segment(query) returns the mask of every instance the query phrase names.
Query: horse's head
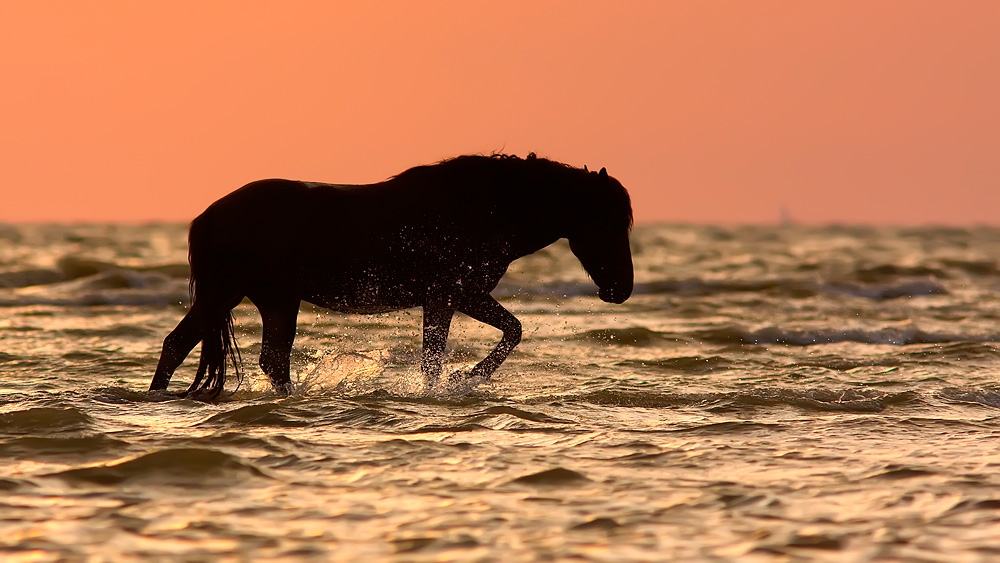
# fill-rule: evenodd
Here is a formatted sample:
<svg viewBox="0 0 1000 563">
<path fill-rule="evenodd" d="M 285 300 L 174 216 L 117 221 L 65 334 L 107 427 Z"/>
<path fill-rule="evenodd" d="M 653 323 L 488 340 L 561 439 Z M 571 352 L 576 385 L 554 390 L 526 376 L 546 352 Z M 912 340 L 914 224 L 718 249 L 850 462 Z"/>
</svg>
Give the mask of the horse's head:
<svg viewBox="0 0 1000 563">
<path fill-rule="evenodd" d="M 629 195 L 621 183 L 607 174 L 606 170 L 602 168 L 599 173 L 591 172 L 586 173 L 586 188 L 580 192 L 582 197 L 572 206 L 577 216 L 573 218 L 571 228 L 567 237 L 572 251 L 599 288 L 598 296 L 605 302 L 622 303 L 630 296 L 633 289 L 633 267 L 629 243 L 629 236 L 632 224 L 632 212 Z"/>
</svg>

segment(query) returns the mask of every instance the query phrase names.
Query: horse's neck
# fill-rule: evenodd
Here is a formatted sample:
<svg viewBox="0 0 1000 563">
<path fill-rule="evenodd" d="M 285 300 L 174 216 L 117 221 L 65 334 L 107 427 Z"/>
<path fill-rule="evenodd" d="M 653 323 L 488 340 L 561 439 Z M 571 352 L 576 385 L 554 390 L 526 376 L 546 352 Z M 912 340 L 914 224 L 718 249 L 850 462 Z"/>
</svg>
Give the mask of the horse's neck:
<svg viewBox="0 0 1000 563">
<path fill-rule="evenodd" d="M 515 228 L 515 232 L 511 233 L 512 247 L 514 254 L 513 259 L 520 258 L 538 251 L 550 245 L 563 238 L 569 238 L 569 227 L 564 217 L 555 215 L 533 217 L 531 221 L 518 224 Z"/>
<path fill-rule="evenodd" d="M 521 238 L 512 244 L 512 260 L 523 257 L 538 251 L 554 243 L 559 239 L 564 237 L 553 234 L 542 234 L 528 238 Z"/>
<path fill-rule="evenodd" d="M 512 233 L 516 242 L 514 246 L 516 256 L 513 258 L 519 258 L 538 251 L 550 245 L 563 238 L 568 238 L 571 230 L 577 227 L 579 220 L 579 209 L 575 202 L 568 194 L 558 191 L 546 193 L 544 197 L 536 203 L 537 207 L 525 217 L 523 215 L 518 226 L 519 232 Z"/>
</svg>

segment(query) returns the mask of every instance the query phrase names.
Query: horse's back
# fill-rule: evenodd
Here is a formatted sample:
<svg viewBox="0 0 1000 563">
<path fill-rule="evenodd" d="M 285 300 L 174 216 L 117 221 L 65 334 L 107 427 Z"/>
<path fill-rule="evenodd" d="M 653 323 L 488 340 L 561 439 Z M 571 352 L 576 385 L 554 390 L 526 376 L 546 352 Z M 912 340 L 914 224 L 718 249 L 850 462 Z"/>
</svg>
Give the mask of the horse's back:
<svg viewBox="0 0 1000 563">
<path fill-rule="evenodd" d="M 404 217 L 414 207 L 376 185 L 339 185 L 281 179 L 267 179 L 252 182 L 219 199 L 192 222 L 191 244 L 215 249 L 217 253 L 227 255 L 234 264 L 253 262 L 279 268 L 334 261 L 355 260 L 360 256 L 379 253 L 377 248 L 403 227 Z M 196 242 L 195 230 L 200 233 Z"/>
<path fill-rule="evenodd" d="M 239 215 L 245 220 L 268 215 L 272 216 L 285 213 L 292 214 L 308 209 L 307 204 L 314 185 L 305 182 L 275 178 L 255 181 L 247 184 L 216 201 L 204 212 L 218 219 L 226 215 Z"/>
<path fill-rule="evenodd" d="M 208 207 L 195 221 L 213 222 L 217 230 L 239 232 L 241 236 L 253 237 L 255 233 L 268 237 L 299 233 L 316 223 L 326 222 L 336 214 L 349 212 L 350 202 L 349 187 L 329 184 L 322 184 L 282 179 L 267 179 L 252 182 L 219 199 Z"/>
<path fill-rule="evenodd" d="M 290 248 L 301 231 L 301 225 L 311 220 L 303 214 L 308 214 L 313 207 L 309 202 L 309 187 L 300 182 L 280 179 L 268 179 L 252 182 L 230 193 L 216 201 L 192 221 L 189 237 L 192 252 L 210 253 L 238 263 L 254 256 L 266 259 L 271 255 L 277 256 L 277 248 Z"/>
</svg>

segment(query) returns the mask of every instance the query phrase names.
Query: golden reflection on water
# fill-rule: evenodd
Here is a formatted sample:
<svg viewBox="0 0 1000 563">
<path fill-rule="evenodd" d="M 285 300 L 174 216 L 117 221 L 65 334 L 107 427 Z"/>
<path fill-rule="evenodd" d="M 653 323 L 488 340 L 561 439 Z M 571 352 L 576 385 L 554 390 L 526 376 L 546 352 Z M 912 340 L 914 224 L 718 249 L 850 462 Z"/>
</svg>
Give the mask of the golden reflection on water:
<svg viewBox="0 0 1000 563">
<path fill-rule="evenodd" d="M 998 230 L 640 226 L 635 231 L 636 294 L 620 309 L 600 303 L 570 250 L 560 245 L 515 264 L 496 294 L 525 324 L 525 339 L 491 383 L 424 391 L 418 368 L 420 314 L 344 316 L 303 308 L 295 356 L 299 385 L 289 398 L 278 398 L 255 364 L 262 324 L 249 305 L 236 310 L 248 373 L 240 389 L 211 405 L 145 392 L 163 337 L 185 312 L 184 227 L 41 227 L 45 246 L 7 240 L 19 262 L 1 266 L 0 306 L 0 548 L 7 560 L 660 560 L 988 560 L 998 554 L 1000 388 Z M 456 319 L 450 370 L 462 369 L 496 342 L 495 332 L 461 316 Z M 15 284 L 32 267 L 60 281 L 24 288 Z M 67 254 L 85 254 L 89 243 L 106 266 L 79 257 L 64 270 L 55 265 Z M 194 358 L 177 374 L 172 389 L 181 389 L 194 373 Z"/>
</svg>

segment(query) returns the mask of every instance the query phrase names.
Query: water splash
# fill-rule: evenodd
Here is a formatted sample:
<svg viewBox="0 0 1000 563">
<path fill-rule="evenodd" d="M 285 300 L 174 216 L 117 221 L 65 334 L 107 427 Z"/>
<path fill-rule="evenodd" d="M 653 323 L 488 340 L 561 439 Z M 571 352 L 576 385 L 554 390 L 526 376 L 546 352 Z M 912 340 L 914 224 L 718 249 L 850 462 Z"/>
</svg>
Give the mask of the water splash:
<svg viewBox="0 0 1000 563">
<path fill-rule="evenodd" d="M 445 398 L 476 396 L 483 393 L 482 386 L 490 383 L 490 379 L 470 376 L 472 365 L 458 364 L 445 364 L 444 375 L 438 382 L 426 381 L 422 373 L 413 366 L 396 366 L 392 364 L 390 350 L 374 350 L 362 352 L 330 352 L 325 354 L 290 386 L 290 395 L 301 396 L 322 393 L 354 397 L 377 394 L 406 397 Z M 249 381 L 253 392 L 266 392 L 270 390 L 270 384 L 266 377 Z"/>
<path fill-rule="evenodd" d="M 302 395 L 318 392 L 331 392 L 336 394 L 357 395 L 374 392 L 378 389 L 377 380 L 385 368 L 388 354 L 381 350 L 367 353 L 352 352 L 328 353 L 321 358 L 312 369 L 299 378 L 293 394 Z"/>
<path fill-rule="evenodd" d="M 464 397 L 483 395 L 483 390 L 479 388 L 490 383 L 490 379 L 471 375 L 471 366 L 466 366 L 454 371 L 445 366 L 445 374 L 451 374 L 441 378 L 441 380 L 433 384 L 423 386 L 422 395 L 437 398 Z"/>
</svg>

